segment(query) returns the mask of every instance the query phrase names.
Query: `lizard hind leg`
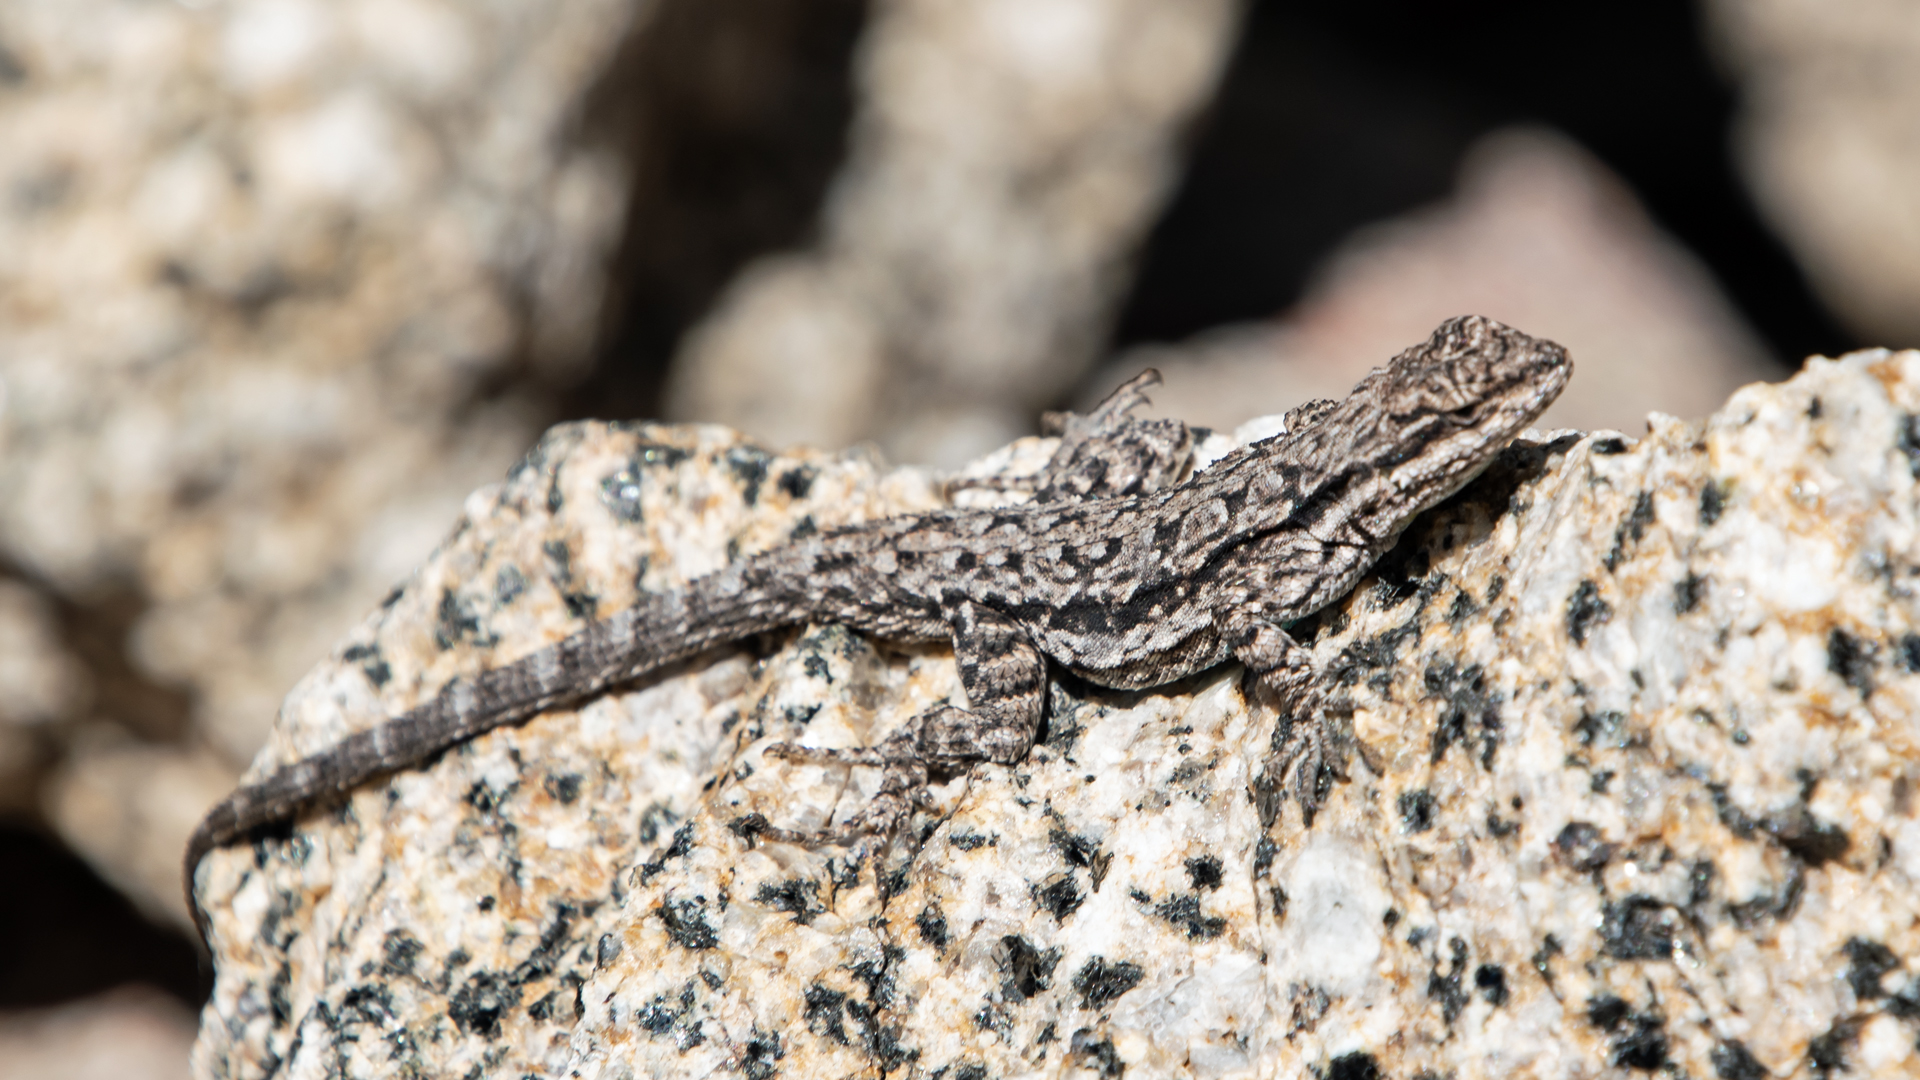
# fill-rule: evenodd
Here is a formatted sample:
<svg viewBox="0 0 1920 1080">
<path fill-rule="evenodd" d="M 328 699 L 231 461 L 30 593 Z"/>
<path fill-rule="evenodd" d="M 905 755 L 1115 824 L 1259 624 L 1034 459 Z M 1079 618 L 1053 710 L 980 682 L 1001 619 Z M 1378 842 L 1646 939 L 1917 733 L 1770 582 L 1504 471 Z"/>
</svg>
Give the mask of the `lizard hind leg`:
<svg viewBox="0 0 1920 1080">
<path fill-rule="evenodd" d="M 846 764 L 882 768 L 881 786 L 865 808 L 841 824 L 810 832 L 769 828 L 760 832 L 771 839 L 797 843 L 846 843 L 861 835 L 892 834 L 905 824 L 912 812 L 930 801 L 927 788 L 932 770 L 955 771 L 981 761 L 1011 765 L 1023 759 L 1032 745 L 1042 718 L 1046 689 L 1045 660 L 1012 620 L 970 601 L 960 601 L 949 613 L 959 670 L 970 708 L 943 705 L 918 714 L 876 747 L 818 748 L 779 742 L 766 752 L 785 759 L 818 764 Z"/>
<path fill-rule="evenodd" d="M 1273 751 L 1267 761 L 1267 770 L 1291 793 L 1309 824 L 1318 803 L 1320 774 L 1325 763 L 1326 720 L 1310 654 L 1279 625 L 1255 609 L 1240 607 L 1215 615 L 1218 630 L 1255 679 L 1258 686 L 1272 695 L 1278 707 Z"/>
</svg>

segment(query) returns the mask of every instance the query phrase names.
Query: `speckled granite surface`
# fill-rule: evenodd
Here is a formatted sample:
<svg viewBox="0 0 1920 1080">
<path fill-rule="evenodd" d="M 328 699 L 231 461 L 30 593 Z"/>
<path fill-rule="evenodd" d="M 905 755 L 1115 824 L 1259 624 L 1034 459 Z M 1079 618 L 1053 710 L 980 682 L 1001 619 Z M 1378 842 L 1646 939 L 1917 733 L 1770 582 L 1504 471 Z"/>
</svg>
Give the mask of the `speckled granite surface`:
<svg viewBox="0 0 1920 1080">
<path fill-rule="evenodd" d="M 622 693 L 482 738 L 274 837 L 212 856 L 203 875 L 219 971 L 194 1058 L 199 1076 L 1054 1076 L 1686 1076 L 1901 1075 L 1920 1068 L 1916 699 L 1920 352 L 1817 361 L 1788 385 L 1744 389 L 1708 422 L 1655 421 L 1648 437 L 1559 435 L 1518 445 L 1460 497 L 1424 517 L 1355 593 L 1304 627 L 1331 688 L 1338 776 L 1310 827 L 1262 783 L 1273 719 L 1246 704 L 1235 666 L 1140 695 L 1056 682 L 1046 742 L 1020 768 L 980 768 L 938 790 L 937 806 L 888 850 L 805 849 L 750 839 L 749 814 L 801 826 L 856 807 L 873 776 L 762 759 L 770 741 L 863 742 L 958 687 L 945 650 L 900 650 L 826 625 L 744 644 Z M 851 455 L 769 456 L 715 428 L 557 428 L 505 485 L 475 493 L 464 529 L 290 696 L 263 764 L 321 746 L 429 695 L 454 674 L 522 655 L 629 599 L 805 529 L 938 503 L 930 478 Z M 1047 447 L 1030 439 L 979 468 L 1032 469 Z"/>
</svg>

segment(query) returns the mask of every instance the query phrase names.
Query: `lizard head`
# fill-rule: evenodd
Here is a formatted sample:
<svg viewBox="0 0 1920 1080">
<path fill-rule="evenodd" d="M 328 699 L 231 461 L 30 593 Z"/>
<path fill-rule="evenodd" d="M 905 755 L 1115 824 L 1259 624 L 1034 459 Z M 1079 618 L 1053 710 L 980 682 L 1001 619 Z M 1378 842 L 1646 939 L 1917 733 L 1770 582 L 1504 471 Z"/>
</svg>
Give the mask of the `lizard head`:
<svg viewBox="0 0 1920 1080">
<path fill-rule="evenodd" d="M 1367 415 L 1351 417 L 1359 449 L 1364 447 L 1383 497 L 1375 502 L 1377 536 L 1394 533 L 1416 514 L 1453 494 L 1482 470 L 1507 443 L 1539 417 L 1560 394 L 1573 370 L 1565 348 L 1479 316 L 1460 316 L 1443 323 L 1427 341 L 1404 351 L 1363 380 L 1342 408 L 1360 404 Z"/>
</svg>

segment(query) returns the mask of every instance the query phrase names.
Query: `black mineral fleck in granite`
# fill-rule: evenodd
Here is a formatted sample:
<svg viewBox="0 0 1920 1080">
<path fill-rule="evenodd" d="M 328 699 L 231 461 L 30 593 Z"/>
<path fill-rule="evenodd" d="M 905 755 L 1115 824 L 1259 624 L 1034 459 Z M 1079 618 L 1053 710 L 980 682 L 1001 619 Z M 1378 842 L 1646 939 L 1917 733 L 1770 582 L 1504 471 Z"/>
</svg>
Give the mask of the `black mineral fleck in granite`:
<svg viewBox="0 0 1920 1080">
<path fill-rule="evenodd" d="M 922 939 L 932 945 L 940 952 L 944 952 L 950 941 L 948 921 L 938 907 L 929 903 L 915 919 L 915 924 Z"/>
<path fill-rule="evenodd" d="M 1645 1071 L 1657 1070 L 1668 1064 L 1669 1039 L 1664 1029 L 1664 1019 L 1656 1014 L 1635 1014 L 1627 1018 L 1627 1022 L 1611 1041 L 1611 1063 L 1616 1066 Z"/>
<path fill-rule="evenodd" d="M 1609 1042 L 1612 1066 L 1650 1070 L 1667 1065 L 1667 1021 L 1657 1013 L 1634 1013 L 1634 1007 L 1612 994 L 1600 994 L 1586 1002 L 1586 1021 L 1614 1037 Z"/>
<path fill-rule="evenodd" d="M 1038 891 L 1038 906 L 1052 915 L 1056 921 L 1064 921 L 1082 905 L 1086 894 L 1079 889 L 1071 872 L 1053 875 Z"/>
<path fill-rule="evenodd" d="M 1435 659 L 1427 667 L 1422 678 L 1425 695 L 1445 702 L 1431 741 L 1431 761 L 1437 764 L 1453 745 L 1469 745 L 1477 737 L 1480 744 L 1479 762 L 1484 769 L 1492 766 L 1503 725 L 1499 712 L 1500 695 L 1488 690 L 1483 667 L 1477 663 L 1461 668 L 1453 662 Z"/>
<path fill-rule="evenodd" d="M 818 901 L 819 883 L 811 879 L 793 878 L 774 883 L 762 883 L 755 894 L 755 901 L 776 910 L 788 912 L 795 924 L 808 925 L 815 916 L 824 913 L 826 907 Z"/>
<path fill-rule="evenodd" d="M 1375 1058 L 1369 1053 L 1362 1051 L 1352 1051 L 1330 1061 L 1326 1075 L 1328 1080 L 1382 1080 L 1383 1075 Z"/>
<path fill-rule="evenodd" d="M 752 1035 L 743 1048 L 740 1069 L 748 1080 L 771 1080 L 778 1073 L 777 1064 L 786 1055 L 777 1032 L 763 1032 L 756 1025 L 752 1030 Z"/>
<path fill-rule="evenodd" d="M 749 506 L 756 505 L 762 483 L 766 477 L 771 456 L 766 451 L 750 446 L 734 446 L 725 453 L 725 464 L 742 488 L 742 499 Z"/>
<path fill-rule="evenodd" d="M 1676 919 L 1665 903 L 1651 897 L 1636 894 L 1604 906 L 1600 931 L 1606 955 L 1625 960 L 1652 959 L 1666 959 L 1672 957 Z"/>
<path fill-rule="evenodd" d="M 341 656 L 344 660 L 358 663 L 363 673 L 375 688 L 383 687 L 391 679 L 391 668 L 382 656 L 377 645 L 357 644 L 346 649 Z"/>
<path fill-rule="evenodd" d="M 1852 1017 L 1837 1022 L 1826 1032 L 1811 1040 L 1808 1047 L 1807 1060 L 1811 1073 L 1817 1077 L 1828 1077 L 1837 1072 L 1851 1072 L 1847 1060 L 1847 1049 L 1856 1041 L 1860 1028 L 1864 1025 L 1865 1017 Z"/>
<path fill-rule="evenodd" d="M 473 974 L 449 1000 L 448 1015 L 460 1029 L 492 1039 L 499 1035 L 501 1015 L 519 1003 L 522 991 L 505 973 L 482 970 Z"/>
<path fill-rule="evenodd" d="M 1845 832 L 1836 826 L 1820 821 L 1803 808 L 1799 811 L 1767 818 L 1763 827 L 1784 847 L 1812 868 L 1840 858 L 1851 846 L 1850 839 Z"/>
<path fill-rule="evenodd" d="M 1062 827 L 1056 826 L 1049 830 L 1049 842 L 1058 850 L 1070 866 L 1089 868 L 1095 865 L 1100 853 L 1098 841 L 1083 834 L 1070 832 Z"/>
<path fill-rule="evenodd" d="M 1184 865 L 1189 876 L 1192 888 L 1198 891 L 1209 891 L 1218 890 L 1222 884 L 1224 867 L 1222 862 L 1217 856 L 1208 855 L 1185 860 Z"/>
<path fill-rule="evenodd" d="M 1503 1005 L 1509 1000 L 1509 991 L 1507 987 L 1505 972 L 1498 964 L 1482 964 L 1475 970 L 1474 983 L 1488 1003 L 1496 1007 Z"/>
<path fill-rule="evenodd" d="M 1190 940 L 1209 940 L 1221 936 L 1227 925 L 1225 918 L 1202 915 L 1199 898 L 1190 894 L 1171 897 L 1156 907 L 1154 914 L 1175 925 L 1184 927 Z"/>
<path fill-rule="evenodd" d="M 1434 817 L 1435 801 L 1430 791 L 1424 788 L 1401 793 L 1397 798 L 1396 807 L 1404 831 L 1409 834 L 1417 834 L 1432 828 Z"/>
<path fill-rule="evenodd" d="M 1109 962 L 1105 957 L 1094 956 L 1076 972 L 1072 980 L 1073 989 L 1081 995 L 1081 1007 L 1086 1008 L 1098 1008 L 1110 1003 L 1135 987 L 1143 979 L 1144 971 L 1139 965 L 1126 961 Z"/>
<path fill-rule="evenodd" d="M 1007 935 L 1002 938 L 999 947 L 994 950 L 994 957 L 1003 975 L 1002 991 L 1004 998 L 1013 1003 L 1025 1001 L 1050 988 L 1052 975 L 1063 951 L 1058 948 L 1050 948 L 1042 952 L 1020 935 Z"/>
<path fill-rule="evenodd" d="M 1643 491 L 1637 495 L 1634 506 L 1617 530 L 1612 548 L 1602 561 L 1610 572 L 1616 570 L 1630 544 L 1638 542 L 1644 538 L 1646 527 L 1655 519 L 1651 493 Z"/>
<path fill-rule="evenodd" d="M 897 987 L 896 973 L 898 964 L 906 957 L 905 950 L 895 945 L 885 945 L 878 958 L 863 959 L 848 969 L 852 975 L 866 985 L 868 992 L 868 1000 L 873 1007 L 880 1009 L 892 1008 Z"/>
<path fill-rule="evenodd" d="M 549 774 L 543 781 L 543 788 L 551 797 L 564 805 L 570 805 L 578 798 L 583 778 L 579 773 Z"/>
<path fill-rule="evenodd" d="M 683 857 L 691 851 L 694 843 L 694 823 L 689 821 L 676 830 L 670 845 L 653 860 L 642 864 L 638 874 L 640 884 L 644 885 L 648 883 L 663 870 L 666 862 L 672 859 Z"/>
<path fill-rule="evenodd" d="M 639 468 L 672 469 L 692 456 L 689 451 L 672 445 L 648 442 L 640 444 L 633 459 Z"/>
<path fill-rule="evenodd" d="M 1118 1078 L 1124 1074 L 1125 1068 L 1110 1038 L 1096 1040 L 1092 1028 L 1081 1028 L 1074 1033 L 1070 1043 L 1069 1056 L 1079 1067 L 1093 1072 L 1103 1078 Z"/>
<path fill-rule="evenodd" d="M 1266 876 L 1270 871 L 1275 857 L 1279 849 L 1278 845 L 1268 836 L 1263 834 L 1256 845 L 1254 861 L 1252 866 L 1253 876 L 1257 878 Z"/>
<path fill-rule="evenodd" d="M 1731 481 L 1707 482 L 1702 491 L 1698 515 L 1701 526 L 1710 527 L 1716 523 L 1722 515 L 1727 504 L 1731 489 Z"/>
<path fill-rule="evenodd" d="M 1604 710 L 1597 712 L 1584 711 L 1574 726 L 1574 732 L 1582 745 L 1608 747 L 1615 749 L 1625 748 L 1628 742 L 1625 714 L 1616 710 Z"/>
<path fill-rule="evenodd" d="M 1864 696 L 1870 696 L 1874 688 L 1873 676 L 1879 652 L 1873 644 L 1835 626 L 1829 633 L 1827 647 L 1829 670 Z"/>
<path fill-rule="evenodd" d="M 398 929 L 387 932 L 383 942 L 383 958 L 380 970 L 382 975 L 388 977 L 405 976 L 413 973 L 414 965 L 424 948 L 423 944 L 407 931 Z"/>
<path fill-rule="evenodd" d="M 816 983 L 805 989 L 805 1025 L 814 1035 L 830 1039 L 843 1046 L 849 1044 L 843 1018 L 846 994 Z"/>
<path fill-rule="evenodd" d="M 1673 610 L 1678 615 L 1688 614 L 1697 607 L 1704 594 L 1706 583 L 1706 579 L 1690 571 L 1675 585 L 1674 593 Z"/>
<path fill-rule="evenodd" d="M 1897 445 L 1909 459 L 1910 470 L 1914 476 L 1920 477 L 1920 415 L 1910 414 L 1903 414 L 1898 430 Z"/>
<path fill-rule="evenodd" d="M 1689 889 L 1687 907 L 1697 908 L 1711 899 L 1713 883 L 1718 874 L 1717 867 L 1708 859 L 1703 858 L 1694 861 L 1689 869 L 1688 878 Z"/>
<path fill-rule="evenodd" d="M 1597 624 L 1606 622 L 1611 617 L 1612 607 L 1600 597 L 1597 584 L 1591 580 L 1583 580 L 1576 589 L 1569 601 L 1566 620 L 1569 636 L 1578 645 L 1584 645 L 1592 628 Z"/>
<path fill-rule="evenodd" d="M 1854 937 L 1848 940 L 1843 950 L 1849 960 L 1849 969 L 1845 978 L 1857 998 L 1863 1003 L 1884 996 L 1886 992 L 1882 983 L 1885 975 L 1899 967 L 1899 961 L 1891 949 L 1880 942 Z"/>
<path fill-rule="evenodd" d="M 683 948 L 698 950 L 710 949 L 718 944 L 717 932 L 705 920 L 706 903 L 699 900 L 668 900 L 655 910 L 660 916 L 672 941 Z"/>
<path fill-rule="evenodd" d="M 510 604 L 525 592 L 527 584 L 526 578 L 519 568 L 511 564 L 507 564 L 498 571 L 495 578 L 494 599 L 496 607 L 504 607 Z"/>
<path fill-rule="evenodd" d="M 435 643 L 443 650 L 451 649 L 460 642 L 471 640 L 477 645 L 484 646 L 494 644 L 493 640 L 485 640 L 480 632 L 481 623 L 478 615 L 449 587 L 442 591 L 437 613 Z"/>
<path fill-rule="evenodd" d="M 1443 974 L 1437 963 L 1430 973 L 1427 989 L 1428 996 L 1440 1003 L 1444 1021 L 1450 1028 L 1468 1003 L 1468 994 L 1463 985 L 1463 977 L 1467 963 L 1468 947 L 1462 938 L 1455 936 L 1448 942 L 1451 959 L 1448 970 Z M 1410 936 L 1409 943 L 1414 944 Z"/>
<path fill-rule="evenodd" d="M 776 483 L 777 488 L 792 499 L 802 499 L 807 496 L 817 475 L 817 470 L 810 466 L 802 465 L 783 472 Z"/>
<path fill-rule="evenodd" d="M 1709 1059 L 1715 1070 L 1719 1080 L 1770 1080 L 1771 1072 L 1756 1059 L 1739 1040 L 1727 1040 L 1717 1044 L 1711 1052 Z"/>
</svg>

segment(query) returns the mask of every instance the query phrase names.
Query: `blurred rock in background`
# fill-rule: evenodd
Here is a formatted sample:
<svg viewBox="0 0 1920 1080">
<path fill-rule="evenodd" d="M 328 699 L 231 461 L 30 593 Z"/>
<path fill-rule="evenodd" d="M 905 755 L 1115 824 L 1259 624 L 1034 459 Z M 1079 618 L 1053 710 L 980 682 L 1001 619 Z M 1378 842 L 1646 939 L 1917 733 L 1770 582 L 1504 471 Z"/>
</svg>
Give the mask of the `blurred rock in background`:
<svg viewBox="0 0 1920 1080">
<path fill-rule="evenodd" d="M 667 401 L 672 416 L 724 422 L 775 444 L 839 445 L 869 437 L 898 458 L 952 467 L 1030 431 L 1034 410 L 1070 391 L 1096 358 L 1133 249 L 1172 185 L 1181 130 L 1215 85 L 1236 19 L 1232 0 L 1164 4 L 1149 0 L 1000 0 L 956 5 L 942 0 L 895 0 L 877 5 L 859 60 L 862 100 L 850 156 L 835 185 L 813 248 L 752 264 L 687 340 L 675 362 Z"/>
<path fill-rule="evenodd" d="M 26 723 L 58 746 L 38 753 L 52 774 L 9 769 L 11 804 L 34 784 L 50 826 L 155 916 L 184 918 L 173 856 L 194 820 L 259 746 L 285 688 L 448 531 L 466 490 L 500 475 L 544 424 L 543 389 L 577 378 L 589 362 L 607 249 L 617 237 L 623 179 L 617 156 L 575 139 L 582 98 L 634 14 L 627 0 L 568 5 L 262 0 L 203 6 L 89 0 L 11 5 L 0 18 L 5 77 L 0 90 L 0 553 L 9 595 L 38 594 L 0 609 L 0 632 L 35 636 L 0 677 L 38 690 L 8 722 L 8 761 Z M 102 669 L 122 686 L 91 688 L 72 671 Z M 87 636 L 106 637 L 104 665 L 83 655 Z M 66 609 L 67 633 L 47 629 L 52 608 Z"/>
<path fill-rule="evenodd" d="M 188 829 L 259 747 L 283 693 L 454 526 L 467 491 L 500 476 L 547 423 L 582 416 L 723 420 L 769 443 L 875 441 L 901 460 L 949 464 L 1031 429 L 1040 411 L 1091 399 L 1146 361 L 1167 369 L 1161 411 L 1216 425 L 1333 393 L 1450 314 L 1475 309 L 1568 342 L 1581 371 L 1554 422 L 1636 428 L 1645 409 L 1700 416 L 1739 380 L 1783 375 L 1806 353 L 1914 343 L 1920 301 L 1908 133 L 1920 126 L 1913 26 L 1893 3 L 1435 5 L 1373 0 L 1335 7 L 1124 0 L 596 0 L 563 6 L 435 0 L 19 0 L 0 9 L 0 883 L 0 1011 L 87 1000 L 124 981 L 198 1000 L 175 861 Z M 96 1039 L 82 1013 L 19 1012 L 4 1030 Z"/>
<path fill-rule="evenodd" d="M 1597 162 L 1563 137 L 1532 129 L 1507 129 L 1485 137 L 1469 151 L 1455 196 L 1438 204 L 1357 232 L 1330 255 L 1300 301 L 1277 320 L 1216 328 L 1183 345 L 1136 347 L 1111 362 L 1084 399 L 1091 404 L 1107 388 L 1146 366 L 1161 369 L 1167 383 L 1153 393 L 1158 412 L 1224 430 L 1309 397 L 1340 398 L 1369 370 L 1458 312 L 1483 314 L 1567 345 L 1576 360 L 1575 380 L 1541 422 L 1541 427 L 1618 428 L 1637 434 L 1650 410 L 1700 417 L 1716 409 L 1735 388 L 1772 375 L 1776 366 L 1697 260 L 1649 223 L 1628 189 Z"/>
<path fill-rule="evenodd" d="M 1854 0 L 1838 4 L 1807 0 L 1714 0 L 1706 5 L 1721 53 L 1739 80 L 1743 107 L 1737 134 L 1742 170 L 1770 221 L 1791 248 L 1827 305 L 1862 339 L 1897 347 L 1920 343 L 1920 151 L 1920 12 L 1901 0 Z"/>
<path fill-rule="evenodd" d="M 56 1076 L 65 1080 L 185 1080 L 189 1075 L 187 1056 L 197 1030 L 193 1014 L 176 1000 L 151 991 L 129 988 L 62 1005 L 0 1016 L 0 1080 L 45 1080 Z"/>
</svg>

